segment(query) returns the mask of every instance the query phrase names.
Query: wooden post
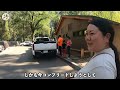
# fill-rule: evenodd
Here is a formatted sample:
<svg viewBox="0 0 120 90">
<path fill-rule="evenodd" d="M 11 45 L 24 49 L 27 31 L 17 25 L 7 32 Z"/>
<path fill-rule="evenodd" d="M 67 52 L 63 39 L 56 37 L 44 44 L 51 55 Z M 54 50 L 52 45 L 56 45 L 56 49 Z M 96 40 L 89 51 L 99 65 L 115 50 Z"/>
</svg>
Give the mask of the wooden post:
<svg viewBox="0 0 120 90">
<path fill-rule="evenodd" d="M 94 53 L 92 52 L 90 52 L 90 56 L 93 56 Z"/>
<path fill-rule="evenodd" d="M 84 56 L 84 50 L 85 49 L 81 48 L 81 58 L 85 57 Z"/>
</svg>

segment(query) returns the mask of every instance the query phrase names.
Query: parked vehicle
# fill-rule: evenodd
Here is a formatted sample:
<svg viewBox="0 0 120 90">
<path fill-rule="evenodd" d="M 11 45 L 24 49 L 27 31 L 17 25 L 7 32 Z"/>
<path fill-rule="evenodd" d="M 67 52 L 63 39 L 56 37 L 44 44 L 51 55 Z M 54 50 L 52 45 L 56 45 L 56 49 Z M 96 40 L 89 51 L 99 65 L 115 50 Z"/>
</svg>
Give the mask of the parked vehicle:
<svg viewBox="0 0 120 90">
<path fill-rule="evenodd" d="M 9 47 L 9 43 L 6 41 L 0 41 L 0 52 L 4 50 Z"/>
<path fill-rule="evenodd" d="M 30 41 L 26 41 L 22 43 L 20 43 L 20 46 L 31 46 L 32 44 L 32 42 Z"/>
<path fill-rule="evenodd" d="M 0 45 L 0 51 L 1 53 L 4 49 L 4 46 L 2 45 Z"/>
<path fill-rule="evenodd" d="M 41 54 L 47 54 L 45 53 L 50 54 L 56 56 L 57 48 L 56 41 L 51 41 L 49 37 L 37 37 L 34 42 L 32 46 L 32 53 L 34 58 L 37 58 L 35 57 Z"/>
</svg>

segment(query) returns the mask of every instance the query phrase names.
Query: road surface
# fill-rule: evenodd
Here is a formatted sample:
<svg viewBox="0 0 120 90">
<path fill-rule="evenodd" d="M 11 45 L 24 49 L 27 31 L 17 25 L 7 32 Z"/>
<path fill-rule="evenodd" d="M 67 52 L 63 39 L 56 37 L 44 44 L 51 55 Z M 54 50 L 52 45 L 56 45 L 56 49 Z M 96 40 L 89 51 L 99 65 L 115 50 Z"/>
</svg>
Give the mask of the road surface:
<svg viewBox="0 0 120 90">
<path fill-rule="evenodd" d="M 66 63 L 62 60 L 56 57 L 50 57 L 47 55 L 42 56 L 35 60 L 32 56 L 31 47 L 23 46 L 17 46 L 13 47 L 10 47 L 6 50 L 0 53 L 0 79 L 63 79 L 69 74 L 74 71 L 73 68 L 72 68 Z"/>
</svg>

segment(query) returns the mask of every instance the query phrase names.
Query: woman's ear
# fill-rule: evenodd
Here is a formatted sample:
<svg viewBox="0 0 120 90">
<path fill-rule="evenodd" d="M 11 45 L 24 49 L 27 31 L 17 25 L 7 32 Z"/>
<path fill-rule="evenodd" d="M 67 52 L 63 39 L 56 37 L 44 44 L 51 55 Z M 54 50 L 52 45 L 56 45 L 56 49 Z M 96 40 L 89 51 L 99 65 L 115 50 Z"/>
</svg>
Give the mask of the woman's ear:
<svg viewBox="0 0 120 90">
<path fill-rule="evenodd" d="M 107 33 L 106 36 L 109 40 L 111 36 L 111 34 L 109 33 Z"/>
<path fill-rule="evenodd" d="M 106 35 L 107 42 L 109 42 L 111 35 L 112 34 L 108 33 Z"/>
</svg>

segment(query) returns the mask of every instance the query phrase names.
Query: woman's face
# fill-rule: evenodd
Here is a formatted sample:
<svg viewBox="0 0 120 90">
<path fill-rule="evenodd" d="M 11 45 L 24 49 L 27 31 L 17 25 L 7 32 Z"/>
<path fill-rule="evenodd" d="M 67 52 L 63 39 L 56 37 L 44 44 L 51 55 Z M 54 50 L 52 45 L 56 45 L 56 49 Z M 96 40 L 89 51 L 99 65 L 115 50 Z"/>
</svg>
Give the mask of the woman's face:
<svg viewBox="0 0 120 90">
<path fill-rule="evenodd" d="M 108 46 L 109 41 L 109 37 L 105 36 L 103 36 L 102 32 L 94 25 L 93 24 L 89 24 L 87 28 L 86 33 L 85 39 L 87 43 L 88 49 L 89 51 L 98 52 L 104 49 Z"/>
</svg>

